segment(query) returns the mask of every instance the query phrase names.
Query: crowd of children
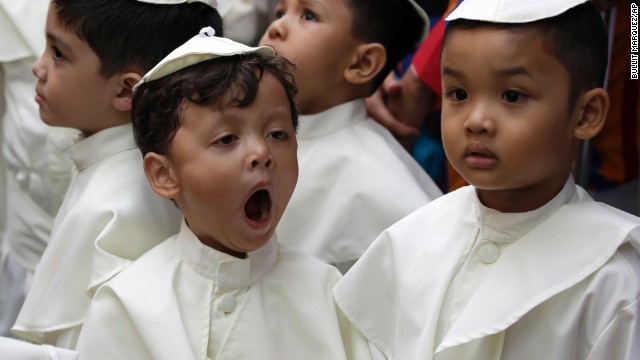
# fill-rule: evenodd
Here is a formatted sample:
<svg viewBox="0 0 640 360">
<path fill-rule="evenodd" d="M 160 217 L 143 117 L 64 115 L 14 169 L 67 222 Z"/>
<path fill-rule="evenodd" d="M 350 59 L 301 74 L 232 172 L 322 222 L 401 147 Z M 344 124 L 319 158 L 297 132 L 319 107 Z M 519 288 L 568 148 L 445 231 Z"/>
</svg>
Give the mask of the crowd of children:
<svg viewBox="0 0 640 360">
<path fill-rule="evenodd" d="M 594 200 L 574 180 L 573 172 L 583 142 L 596 137 L 604 127 L 611 100 L 604 86 L 608 65 L 608 39 L 601 13 L 591 0 L 451 0 L 434 46 L 440 66 L 442 143 L 450 166 L 468 185 L 444 194 L 389 129 L 374 120 L 366 108 L 373 98 L 388 116 L 424 116 L 417 93 L 433 100 L 429 91 L 418 91 L 409 100 L 399 87 L 383 97 L 376 93 L 395 66 L 422 42 L 429 31 L 429 18 L 415 0 L 279 0 L 269 25 L 260 26 L 257 15 L 266 4 L 242 0 L 50 0 L 39 39 L 14 23 L 11 41 L 0 44 L 2 65 L 5 84 L 2 186 L 7 205 L 1 212 L 0 295 L 0 359 L 439 359 L 636 359 L 640 357 L 640 218 Z M 25 90 L 24 67 L 31 66 L 34 77 L 31 84 L 40 123 L 19 107 L 12 94 Z M 0 0 L 0 19 L 37 18 Z M 407 79 L 425 78 L 415 66 Z"/>
</svg>

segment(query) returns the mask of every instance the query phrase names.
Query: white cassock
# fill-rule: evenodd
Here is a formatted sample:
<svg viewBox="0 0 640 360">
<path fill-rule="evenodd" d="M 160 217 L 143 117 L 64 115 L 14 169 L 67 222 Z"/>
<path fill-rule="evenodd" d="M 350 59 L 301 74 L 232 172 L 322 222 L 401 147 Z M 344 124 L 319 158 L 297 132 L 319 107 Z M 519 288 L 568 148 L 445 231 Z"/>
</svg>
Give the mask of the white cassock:
<svg viewBox="0 0 640 360">
<path fill-rule="evenodd" d="M 246 259 L 236 258 L 203 245 L 183 221 L 180 232 L 141 257 L 128 268 L 99 288 L 92 302 L 78 345 L 79 358 L 96 359 L 166 359 L 170 360 L 209 359 L 332 359 L 370 359 L 369 350 L 365 339 L 342 317 L 333 301 L 331 289 L 341 276 L 336 269 L 308 255 L 280 244 L 274 236 L 265 246 L 249 254 Z"/>
<path fill-rule="evenodd" d="M 545 206 L 527 213 L 501 213 L 484 207 L 479 201 L 474 187 L 468 186 L 448 194 L 413 213 L 384 232 L 334 290 L 336 301 L 345 314 L 388 359 L 519 359 L 640 359 L 640 326 L 638 320 L 640 289 L 640 219 L 604 204 L 596 202 L 570 178 L 561 192 Z"/>
<path fill-rule="evenodd" d="M 264 32 L 270 23 L 274 18 L 275 8 L 278 2 L 277 0 L 218 0 L 218 9 L 224 21 L 225 27 L 225 37 L 252 46 L 257 45 Z"/>
<path fill-rule="evenodd" d="M 74 174 L 69 189 L 54 223 L 50 242 L 36 270 L 32 286 L 12 331 L 17 334 L 39 344 L 44 343 L 67 349 L 74 349 L 93 292 L 97 286 L 115 275 L 143 253 L 178 231 L 181 217 L 180 213 L 170 201 L 160 197 L 153 192 L 143 172 L 142 156 L 134 141 L 131 123 L 101 131 L 72 145 L 70 155 L 75 165 Z"/>
<path fill-rule="evenodd" d="M 32 66 L 45 47 L 44 29 L 49 0 L 22 1 L 0 0 L 0 32 L 2 39 L 0 43 L 0 103 L 4 101 L 4 110 L 0 105 L 1 135 L 0 145 L 2 153 L 0 160 L 0 216 L 4 225 L 0 227 L 0 260 L 0 335 L 10 336 L 9 331 L 17 316 L 28 290 L 33 272 L 46 247 L 54 219 L 69 183 L 72 164 L 65 152 L 77 135 L 78 130 L 48 127 L 40 119 L 38 106 L 34 99 L 36 79 L 32 72 Z"/>
<path fill-rule="evenodd" d="M 358 259 L 367 248 L 382 231 L 411 212 L 441 195 L 441 191 L 424 170 L 396 140 L 389 131 L 367 116 L 364 99 L 360 99 L 339 105 L 319 114 L 301 116 L 297 135 L 298 141 L 299 177 L 297 186 L 278 226 L 277 233 L 281 242 L 296 247 L 344 270 L 341 264 L 349 264 Z"/>
</svg>

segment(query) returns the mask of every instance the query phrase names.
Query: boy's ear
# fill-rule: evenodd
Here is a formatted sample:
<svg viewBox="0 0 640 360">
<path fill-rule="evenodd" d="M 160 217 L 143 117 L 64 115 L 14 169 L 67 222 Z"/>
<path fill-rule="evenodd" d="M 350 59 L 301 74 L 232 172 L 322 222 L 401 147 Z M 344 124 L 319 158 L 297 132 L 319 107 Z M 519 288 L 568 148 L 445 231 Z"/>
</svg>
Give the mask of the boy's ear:
<svg viewBox="0 0 640 360">
<path fill-rule="evenodd" d="M 117 90 L 116 95 L 113 100 L 113 105 L 116 110 L 121 111 L 131 111 L 131 101 L 133 94 L 133 87 L 143 78 L 140 74 L 136 72 L 124 72 L 119 74 L 117 80 Z"/>
<path fill-rule="evenodd" d="M 601 131 L 608 113 L 609 105 L 609 97 L 607 91 L 602 88 L 594 88 L 579 96 L 576 102 L 577 108 L 577 122 L 574 131 L 574 136 L 579 139 L 589 139 L 594 137 Z"/>
<path fill-rule="evenodd" d="M 351 61 L 344 72 L 344 76 L 347 81 L 353 84 L 360 85 L 370 82 L 382 69 L 386 62 L 386 51 L 383 45 L 379 43 L 366 43 L 358 46 L 353 55 Z"/>
<path fill-rule="evenodd" d="M 143 164 L 145 174 L 154 192 L 167 199 L 174 199 L 180 194 L 181 190 L 179 179 L 177 178 L 171 162 L 166 156 L 151 152 L 149 152 L 144 157 Z"/>
</svg>

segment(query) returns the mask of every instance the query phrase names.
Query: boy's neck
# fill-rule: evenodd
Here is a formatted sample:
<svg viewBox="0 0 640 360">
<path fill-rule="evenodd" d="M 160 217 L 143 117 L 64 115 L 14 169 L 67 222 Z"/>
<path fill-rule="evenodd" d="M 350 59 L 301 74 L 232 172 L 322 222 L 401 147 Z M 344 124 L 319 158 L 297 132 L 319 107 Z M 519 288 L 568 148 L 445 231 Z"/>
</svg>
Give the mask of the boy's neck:
<svg viewBox="0 0 640 360">
<path fill-rule="evenodd" d="M 368 95 L 368 88 L 352 86 L 351 91 L 337 92 L 331 95 L 328 93 L 326 98 L 319 101 L 315 100 L 306 104 L 300 104 L 300 115 L 314 115 L 323 112 L 340 105 L 359 99 L 365 99 Z"/>
<path fill-rule="evenodd" d="M 117 112 L 109 116 L 105 116 L 102 120 L 98 121 L 95 119 L 89 119 L 89 123 L 94 124 L 94 126 L 90 128 L 84 129 L 79 129 L 85 138 L 95 134 L 102 131 L 115 127 L 127 124 L 131 122 L 131 112 Z"/>
<path fill-rule="evenodd" d="M 548 184 L 545 186 L 541 186 L 534 188 L 521 188 L 514 190 L 489 190 L 477 189 L 478 198 L 484 206 L 505 213 L 521 213 L 535 210 L 543 206 L 555 198 L 563 189 L 568 179 L 572 175 L 568 174 L 563 181 L 558 181 L 553 184 Z"/>
</svg>

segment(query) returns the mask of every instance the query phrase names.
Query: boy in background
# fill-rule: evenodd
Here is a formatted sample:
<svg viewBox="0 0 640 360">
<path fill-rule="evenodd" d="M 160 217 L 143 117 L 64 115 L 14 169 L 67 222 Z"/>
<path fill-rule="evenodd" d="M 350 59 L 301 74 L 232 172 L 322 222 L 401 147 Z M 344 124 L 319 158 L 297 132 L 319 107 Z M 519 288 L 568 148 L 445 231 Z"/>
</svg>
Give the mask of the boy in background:
<svg viewBox="0 0 640 360">
<path fill-rule="evenodd" d="M 0 32 L 2 36 L 0 43 L 0 102 L 4 101 L 5 108 L 0 107 L 2 161 L 0 199 L 0 213 L 6 214 L 5 226 L 0 231 L 0 260 L 0 336 L 15 336 L 10 332 L 26 296 L 36 267 L 47 245 L 54 219 L 69 184 L 72 164 L 66 152 L 77 136 L 78 130 L 45 125 L 40 118 L 38 105 L 34 100 L 34 88 L 37 80 L 32 74 L 32 66 L 45 49 L 44 30 L 49 0 L 40 0 L 17 2 L 9 0 L 0 0 Z"/>
<path fill-rule="evenodd" d="M 424 171 L 388 131 L 366 115 L 365 98 L 374 92 L 394 66 L 413 49 L 428 30 L 428 19 L 422 9 L 412 0 L 322 0 L 311 2 L 296 0 L 281 0 L 275 10 L 275 19 L 265 33 L 260 44 L 273 46 L 276 52 L 296 64 L 297 100 L 302 114 L 298 131 L 300 174 L 297 188 L 277 230 L 280 241 L 308 252 L 337 267 L 344 272 L 355 262 L 381 231 L 412 211 L 441 195 L 440 190 Z"/>
<path fill-rule="evenodd" d="M 40 107 L 40 116 L 47 125 L 79 129 L 82 139 L 71 146 L 70 156 L 75 166 L 71 184 L 54 223 L 51 238 L 41 261 L 37 266 L 32 285 L 12 331 L 34 343 L 52 345 L 64 349 L 74 349 L 93 292 L 98 285 L 112 277 L 143 253 L 178 230 L 181 216 L 172 203 L 157 196 L 150 188 L 142 170 L 142 160 L 134 142 L 130 116 L 132 87 L 140 80 L 144 73 L 203 26 L 212 25 L 221 33 L 222 21 L 212 2 L 104 0 L 53 0 L 49 7 L 46 26 L 46 51 L 32 68 L 37 78 L 36 99 Z"/>
<path fill-rule="evenodd" d="M 295 187 L 298 173 L 296 136 L 297 110 L 293 99 L 296 91 L 291 64 L 268 47 L 252 48 L 225 38 L 213 37 L 214 29 L 208 28 L 171 53 L 144 77 L 135 90 L 132 113 L 135 138 L 144 156 L 144 169 L 150 185 L 158 195 L 175 202 L 184 215 L 180 231 L 141 257 L 125 270 L 99 288 L 92 301 L 78 346 L 79 356 L 91 359 L 368 359 L 369 350 L 363 337 L 344 323 L 332 299 L 331 289 L 341 276 L 336 269 L 304 253 L 279 244 L 275 236 L 275 229 Z"/>
<path fill-rule="evenodd" d="M 640 291 L 640 218 L 592 200 L 585 190 L 575 185 L 571 171 L 581 140 L 592 138 L 602 129 L 610 99 L 602 86 L 607 66 L 607 38 L 601 15 L 591 2 L 583 0 L 559 0 L 544 3 L 521 0 L 466 0 L 449 15 L 442 56 L 443 105 L 442 128 L 445 152 L 456 169 L 471 184 L 435 200 L 386 230 L 333 291 L 340 308 L 380 352 L 376 358 L 399 359 L 639 359 L 640 339 L 638 316 Z"/>
</svg>

